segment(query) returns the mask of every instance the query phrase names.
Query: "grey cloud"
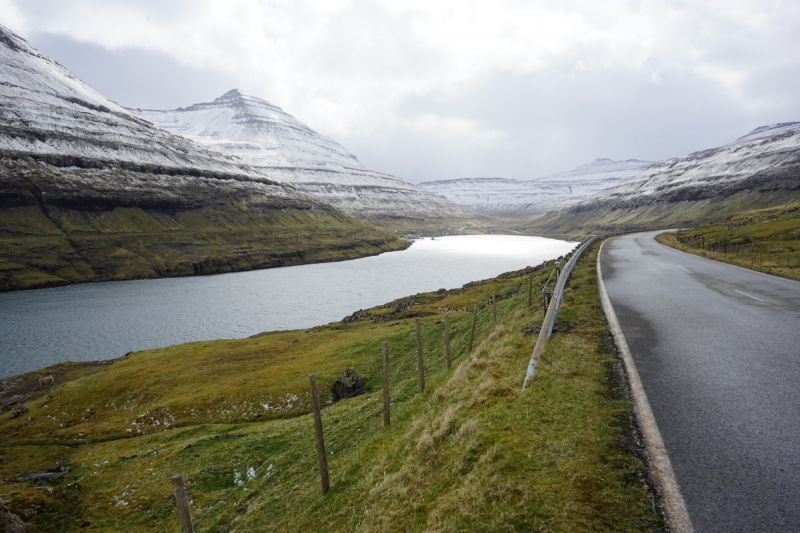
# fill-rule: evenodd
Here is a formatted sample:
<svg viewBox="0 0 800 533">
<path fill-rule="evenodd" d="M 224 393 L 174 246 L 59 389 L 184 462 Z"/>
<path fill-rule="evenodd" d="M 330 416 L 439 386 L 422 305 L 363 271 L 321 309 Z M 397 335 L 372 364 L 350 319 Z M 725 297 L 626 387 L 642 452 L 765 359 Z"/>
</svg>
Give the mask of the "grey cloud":
<svg viewBox="0 0 800 533">
<path fill-rule="evenodd" d="M 236 86 L 277 104 L 322 133 L 336 138 L 370 167 L 414 181 L 472 176 L 503 176 L 523 179 L 566 170 L 599 157 L 659 159 L 727 143 L 759 125 L 800 119 L 797 83 L 800 78 L 800 49 L 794 45 L 800 28 L 800 8 L 785 3 L 761 4 L 668 1 L 663 21 L 659 2 L 630 1 L 627 13 L 612 1 L 609 6 L 581 0 L 551 0 L 535 3 L 557 12 L 580 15 L 599 36 L 587 38 L 567 31 L 560 44 L 564 53 L 531 46 L 544 56 L 553 52 L 543 71 L 534 60 L 524 73 L 512 73 L 511 56 L 524 62 L 525 26 L 511 26 L 515 51 L 501 47 L 503 34 L 486 42 L 493 56 L 474 59 L 480 66 L 473 69 L 467 54 L 437 49 L 436 42 L 415 30 L 416 10 L 394 10 L 366 0 L 357 0 L 332 11 L 317 10 L 311 2 L 253 3 L 266 9 L 247 34 L 247 17 L 220 24 L 206 16 L 197 28 L 185 14 L 203 15 L 207 3 L 140 1 L 92 4 L 33 0 L 17 3 L 35 26 L 48 20 L 50 30 L 103 43 L 109 35 L 92 33 L 98 26 L 92 15 L 70 13 L 74 6 L 102 6 L 100 20 L 126 28 L 118 13 L 137 13 L 136 19 L 151 18 L 142 28 L 163 27 L 163 53 L 142 51 L 150 45 L 128 26 L 129 42 L 141 47 L 114 51 L 49 34 L 33 34 L 30 41 L 100 91 L 125 106 L 171 108 L 209 100 Z M 169 34 L 169 29 L 196 30 L 191 41 L 207 45 L 196 56 L 182 55 L 232 72 L 187 67 L 167 55 L 184 42 L 178 31 Z M 475 126 L 471 130 L 421 129 L 422 118 L 437 117 Z M 654 38 L 646 59 L 638 58 L 634 38 L 640 28 L 652 28 Z M 271 53 L 252 53 L 255 39 Z M 446 41 L 447 27 L 428 29 Z M 505 66 L 487 74 L 485 67 L 494 61 Z M 510 0 L 501 5 L 531 6 L 523 0 Z M 342 124 L 348 135 L 324 130 Z M 271 18 L 270 8 L 292 16 Z M 447 61 L 461 62 L 456 70 Z"/>
<path fill-rule="evenodd" d="M 182 65 L 166 54 L 138 49 L 109 50 L 96 45 L 80 43 L 66 37 L 37 33 L 27 38 L 31 44 L 60 63 L 81 79 L 100 92 L 123 106 L 162 109 L 170 109 L 212 99 L 237 86 L 237 80 L 231 76 L 208 69 L 199 69 Z"/>
<path fill-rule="evenodd" d="M 473 121 L 479 130 L 502 132 L 502 138 L 492 142 L 467 144 L 463 138 L 447 140 L 432 132 L 414 134 L 400 130 L 379 138 L 342 140 L 358 153 L 374 152 L 378 143 L 380 155 L 369 162 L 383 165 L 381 170 L 397 174 L 414 182 L 470 176 L 499 176 L 526 179 L 568 169 L 600 157 L 658 160 L 726 143 L 762 124 L 794 119 L 800 116 L 797 99 L 769 113 L 753 116 L 715 82 L 677 68 L 659 68 L 661 82 L 655 84 L 648 73 L 620 69 L 583 71 L 561 68 L 520 76 L 498 73 L 467 86 L 457 96 L 435 93 L 407 99 L 398 110 L 399 114 L 410 119 L 428 114 Z M 797 74 L 796 68 L 780 74 L 786 81 Z"/>
</svg>

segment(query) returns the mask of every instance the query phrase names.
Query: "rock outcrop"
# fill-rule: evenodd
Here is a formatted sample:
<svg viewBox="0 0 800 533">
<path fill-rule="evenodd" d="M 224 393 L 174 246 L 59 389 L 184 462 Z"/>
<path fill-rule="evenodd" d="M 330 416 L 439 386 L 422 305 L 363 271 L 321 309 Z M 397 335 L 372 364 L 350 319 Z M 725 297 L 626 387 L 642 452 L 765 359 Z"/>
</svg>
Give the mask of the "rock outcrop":
<svg viewBox="0 0 800 533">
<path fill-rule="evenodd" d="M 364 394 L 365 378 L 352 369 L 347 369 L 342 373 L 332 385 L 331 389 L 333 402 L 336 402 L 356 396 Z"/>
<path fill-rule="evenodd" d="M 22 519 L 8 510 L 3 504 L 0 504 L 0 533 L 25 533 L 25 526 Z"/>
</svg>

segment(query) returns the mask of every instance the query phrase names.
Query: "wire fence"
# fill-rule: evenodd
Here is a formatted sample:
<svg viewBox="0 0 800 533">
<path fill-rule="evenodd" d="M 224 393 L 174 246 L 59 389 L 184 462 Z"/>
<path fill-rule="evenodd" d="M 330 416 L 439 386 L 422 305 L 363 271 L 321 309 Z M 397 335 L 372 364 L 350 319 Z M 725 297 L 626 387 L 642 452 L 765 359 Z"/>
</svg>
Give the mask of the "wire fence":
<svg viewBox="0 0 800 533">
<path fill-rule="evenodd" d="M 363 386 L 338 402 L 327 401 L 320 412 L 323 434 L 321 441 L 317 437 L 309 401 L 304 398 L 280 417 L 266 423 L 264 428 L 246 438 L 223 458 L 155 505 L 125 531 L 190 531 L 205 532 L 292 531 L 323 493 L 320 480 L 323 473 L 329 475 L 331 491 L 345 479 L 358 447 L 379 434 L 384 427 L 383 364 L 379 344 L 375 359 L 354 370 L 366 378 Z M 419 325 L 420 345 L 415 330 L 388 343 L 388 378 L 391 417 L 403 412 L 420 392 L 418 350 L 421 350 L 426 390 L 441 384 L 448 375 L 447 347 L 444 314 L 441 319 Z M 526 308 L 535 275 L 537 290 L 546 285 L 545 270 L 508 284 L 493 305 L 491 299 L 481 300 L 476 313 L 454 312 L 449 314 L 450 336 L 450 365 L 457 365 L 494 330 L 495 312 L 498 325 L 519 309 Z M 192 511 L 192 529 L 179 513 L 181 500 Z M 324 443 L 327 470 L 321 472 L 317 446 Z M 331 390 L 332 381 L 319 385 L 320 390 Z M 538 308 L 538 297 L 533 307 Z"/>
<path fill-rule="evenodd" d="M 675 238 L 682 244 L 700 250 L 731 256 L 752 264 L 773 264 L 777 266 L 800 266 L 800 243 L 797 239 L 797 232 L 757 238 L 749 235 L 733 241 L 719 241 L 707 239 L 700 235 L 685 236 L 678 232 Z"/>
</svg>

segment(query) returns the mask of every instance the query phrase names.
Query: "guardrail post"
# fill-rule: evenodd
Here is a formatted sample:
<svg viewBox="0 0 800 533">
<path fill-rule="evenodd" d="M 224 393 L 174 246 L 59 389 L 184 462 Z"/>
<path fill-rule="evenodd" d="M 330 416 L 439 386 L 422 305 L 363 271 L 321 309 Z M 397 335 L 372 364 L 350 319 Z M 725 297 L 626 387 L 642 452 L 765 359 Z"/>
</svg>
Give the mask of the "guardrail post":
<svg viewBox="0 0 800 533">
<path fill-rule="evenodd" d="M 327 462 L 324 440 L 323 429 L 320 410 L 320 406 L 316 378 L 316 374 L 312 373 L 308 375 L 311 394 L 313 416 L 319 462 L 321 483 L 322 489 L 322 494 L 326 494 L 329 489 L 329 482 Z"/>
<path fill-rule="evenodd" d="M 384 414 L 384 426 L 388 426 L 390 423 L 390 411 L 389 388 L 389 375 L 388 352 L 388 343 L 384 340 L 382 343 L 382 355 L 383 377 L 383 392 Z"/>
<path fill-rule="evenodd" d="M 181 529 L 182 533 L 194 533 L 193 524 L 188 499 L 182 474 L 177 474 L 172 477 L 172 481 Z"/>
<path fill-rule="evenodd" d="M 418 318 L 415 319 L 416 331 L 417 344 L 418 360 L 418 367 L 420 388 L 420 392 L 424 392 L 425 387 L 424 374 L 423 350 L 422 346 L 420 319 Z"/>
<path fill-rule="evenodd" d="M 447 367 L 450 368 L 451 366 L 451 355 L 450 334 L 450 330 L 449 315 L 445 313 L 445 337 L 446 355 Z"/>
<path fill-rule="evenodd" d="M 552 298 L 554 293 L 552 289 L 546 289 L 543 291 L 544 309 L 543 311 L 546 316 L 546 314 L 548 309 Z"/>
<path fill-rule="evenodd" d="M 471 325 L 469 344 L 468 348 L 468 352 L 472 352 L 474 336 L 478 306 L 476 303 L 473 310 L 473 315 Z"/>
</svg>

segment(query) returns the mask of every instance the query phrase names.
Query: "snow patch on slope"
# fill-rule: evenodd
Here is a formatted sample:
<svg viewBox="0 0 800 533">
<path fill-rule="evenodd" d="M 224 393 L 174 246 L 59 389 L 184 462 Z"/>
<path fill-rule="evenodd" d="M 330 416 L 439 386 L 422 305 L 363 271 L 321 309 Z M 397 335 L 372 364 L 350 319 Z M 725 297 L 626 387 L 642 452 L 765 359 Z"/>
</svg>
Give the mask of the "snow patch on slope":
<svg viewBox="0 0 800 533">
<path fill-rule="evenodd" d="M 273 104 L 235 89 L 210 102 L 172 110 L 131 109 L 130 111 L 168 131 L 233 155 L 267 174 L 273 179 L 295 186 L 349 213 L 361 216 L 394 216 L 431 218 L 472 216 L 472 214 L 438 196 L 419 189 L 399 178 L 368 169 L 359 162 L 356 157 L 331 138 L 321 135 Z"/>
<path fill-rule="evenodd" d="M 163 205 L 196 207 L 221 201 L 225 198 L 248 199 L 261 205 L 321 206 L 319 201 L 302 192 L 271 180 L 264 174 L 235 157 L 165 131 L 129 112 L 87 85 L 59 64 L 4 27 L 0 25 L 0 155 L 9 160 L 7 168 L 17 168 L 11 161 L 34 159 L 48 168 L 46 182 L 38 185 L 50 189 L 49 200 L 69 204 L 107 208 L 119 205 Z M 0 185 L 0 197 L 20 199 L 31 184 L 24 184 L 29 172 L 24 170 L 6 175 Z M 29 162 L 23 162 L 20 168 L 28 168 Z"/>
<path fill-rule="evenodd" d="M 538 214 L 568 206 L 605 188 L 614 186 L 623 180 L 648 168 L 653 162 L 636 160 L 616 161 L 608 159 L 597 159 L 591 163 L 577 167 L 576 169 L 531 180 L 518 180 L 502 178 L 467 178 L 419 183 L 418 187 L 443 196 L 457 203 L 478 211 L 497 216 L 521 216 Z"/>
<path fill-rule="evenodd" d="M 624 181 L 612 188 L 604 190 L 581 202 L 580 207 L 600 202 L 632 202 L 642 204 L 664 201 L 690 201 L 735 193 L 744 188 L 768 188 L 781 190 L 793 180 L 795 186 L 800 185 L 796 170 L 790 170 L 800 164 L 800 122 L 788 122 L 757 128 L 746 135 L 727 145 L 657 162 L 645 171 Z"/>
</svg>

